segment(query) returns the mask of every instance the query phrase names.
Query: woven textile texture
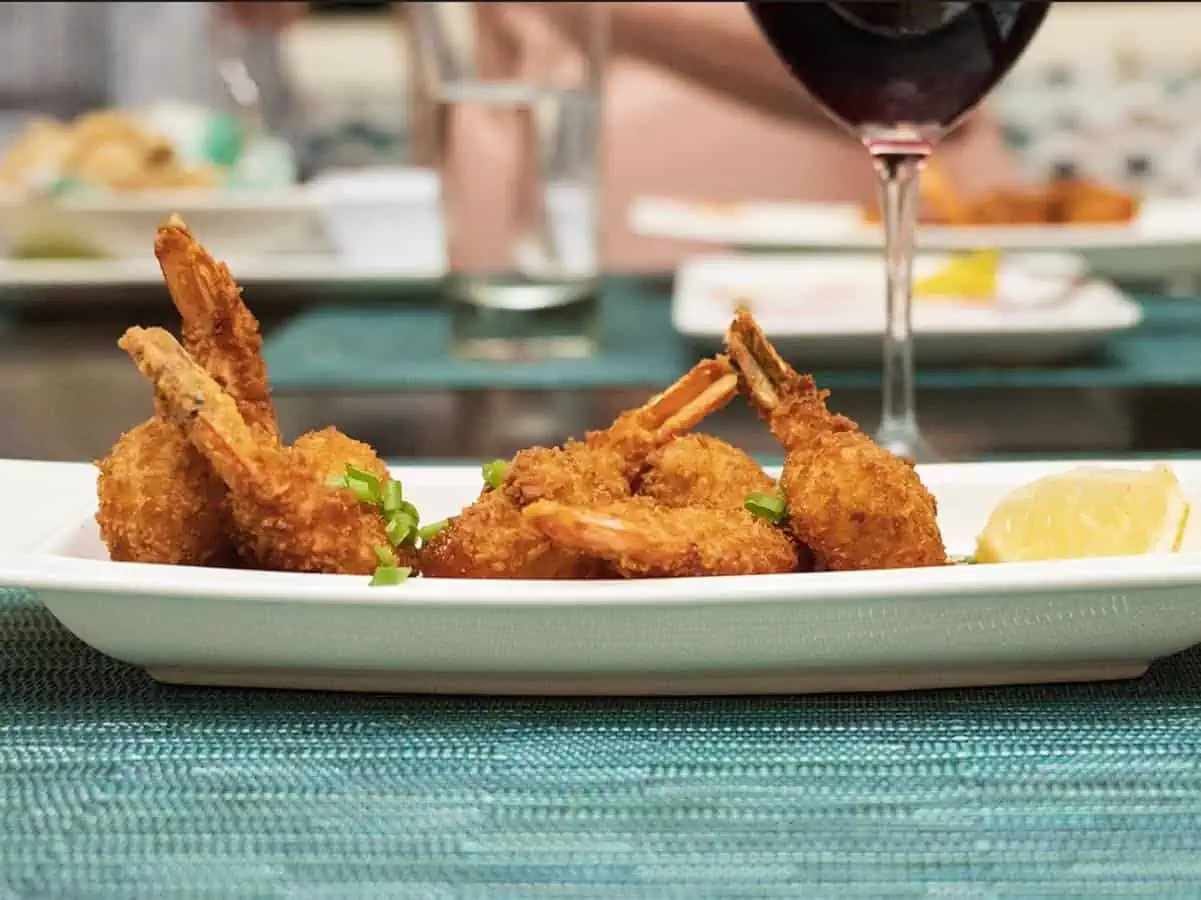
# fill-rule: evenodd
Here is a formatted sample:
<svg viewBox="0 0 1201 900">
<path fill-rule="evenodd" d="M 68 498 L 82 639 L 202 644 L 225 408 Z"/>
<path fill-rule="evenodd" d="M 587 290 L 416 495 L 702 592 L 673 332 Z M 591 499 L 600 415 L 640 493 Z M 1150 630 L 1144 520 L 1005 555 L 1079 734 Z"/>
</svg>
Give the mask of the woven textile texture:
<svg viewBox="0 0 1201 900">
<path fill-rule="evenodd" d="M 646 700 L 455 699 L 225 691 L 158 687 L 138 670 L 107 659 L 78 642 L 26 594 L 0 592 L 0 897 L 667 897 L 1118 897 L 1201 896 L 1201 653 L 1162 662 L 1147 678 L 1129 683 L 868 696 Z"/>
</svg>

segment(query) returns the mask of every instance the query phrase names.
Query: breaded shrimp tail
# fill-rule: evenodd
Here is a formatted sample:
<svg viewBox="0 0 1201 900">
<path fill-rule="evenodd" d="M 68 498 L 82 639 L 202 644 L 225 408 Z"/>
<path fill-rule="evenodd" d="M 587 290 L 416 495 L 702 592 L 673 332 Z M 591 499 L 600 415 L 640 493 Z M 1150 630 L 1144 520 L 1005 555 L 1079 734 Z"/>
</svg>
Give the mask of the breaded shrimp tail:
<svg viewBox="0 0 1201 900">
<path fill-rule="evenodd" d="M 155 241 L 155 253 L 173 301 L 182 318 L 184 343 L 193 359 L 237 402 L 244 420 L 277 435 L 277 427 L 265 363 L 261 355 L 262 339 L 257 320 L 242 301 L 241 292 L 225 263 L 218 263 L 193 237 L 180 217 L 174 216 L 160 228 Z"/>
<path fill-rule="evenodd" d="M 782 360 L 748 312 L 740 309 L 726 335 L 727 348 L 742 372 L 747 393 L 788 454 L 779 484 L 786 500 L 788 521 L 795 539 L 812 550 L 820 567 L 832 570 L 900 568 L 945 565 L 947 560 L 937 520 L 937 504 L 910 463 L 879 447 L 850 420 L 831 413 L 825 408 L 825 392 L 819 391 L 809 376 L 799 375 Z"/>
<path fill-rule="evenodd" d="M 143 375 L 153 382 L 158 397 L 229 488 L 255 495 L 258 500 L 270 500 L 278 487 L 270 476 L 272 468 L 282 465 L 282 448 L 275 442 L 262 440 L 247 424 L 234 401 L 208 373 L 198 365 L 170 334 L 161 328 L 134 327 L 127 330 L 117 344 L 131 357 Z"/>
<path fill-rule="evenodd" d="M 225 498 L 225 487 L 204 458 L 169 419 L 162 398 L 156 397 L 156 417 L 125 433 L 107 455 L 99 461 L 97 524 L 112 559 L 137 562 L 204 565 L 231 563 L 235 556 Z M 269 393 L 258 324 L 240 299 L 240 292 L 224 265 L 218 264 L 195 240 L 178 215 L 158 230 L 155 249 L 173 302 L 183 319 L 184 346 L 238 404 L 244 419 L 271 436 L 277 435 L 275 417 Z"/>
<path fill-rule="evenodd" d="M 246 423 L 233 399 L 163 329 L 129 328 L 119 343 L 153 384 L 165 407 L 228 488 L 228 501 L 241 556 L 259 567 L 289 571 L 340 574 L 370 574 L 376 566 L 378 548 L 393 548 L 386 521 L 375 506 L 359 499 L 349 486 L 332 486 L 329 477 L 346 472 L 348 463 L 369 474 L 381 489 L 390 480 L 386 469 L 370 448 L 331 429 L 301 438 L 292 448 L 285 448 L 272 436 Z M 393 556 L 402 565 L 414 565 L 417 556 L 411 545 L 395 546 Z"/>
<path fill-rule="evenodd" d="M 857 431 L 857 424 L 846 417 L 830 413 L 825 403 L 830 391 L 819 389 L 811 376 L 798 373 L 781 358 L 745 308 L 739 307 L 727 335 L 727 349 L 742 378 L 742 383 L 752 402 L 779 442 L 787 448 L 797 448 L 814 439 L 820 432 Z"/>
</svg>

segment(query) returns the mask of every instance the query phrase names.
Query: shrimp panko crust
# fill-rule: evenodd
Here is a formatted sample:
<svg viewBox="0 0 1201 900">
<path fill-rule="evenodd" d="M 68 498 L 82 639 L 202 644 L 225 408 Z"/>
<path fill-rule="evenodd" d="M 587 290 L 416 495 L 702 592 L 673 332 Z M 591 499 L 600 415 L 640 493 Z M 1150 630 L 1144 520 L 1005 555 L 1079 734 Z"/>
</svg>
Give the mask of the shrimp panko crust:
<svg viewBox="0 0 1201 900">
<path fill-rule="evenodd" d="M 796 538 L 812 550 L 819 566 L 831 570 L 886 569 L 947 565 L 948 560 L 937 521 L 936 500 L 919 479 L 912 463 L 878 446 L 848 418 L 830 413 L 824 402 L 829 393 L 818 389 L 810 376 L 798 374 L 782 360 L 748 312 L 739 309 L 726 335 L 727 350 L 741 373 L 745 391 L 788 454 L 779 485 L 787 503 L 788 521 Z"/>
<path fill-rule="evenodd" d="M 745 507 L 746 498 L 752 493 L 775 493 L 776 484 L 749 455 L 719 439 L 699 434 L 680 435 L 647 455 L 636 497 L 579 506 L 542 500 L 526 508 L 525 518 L 557 545 L 608 562 L 615 574 L 628 578 L 768 574 L 791 572 L 807 566 L 809 559 L 787 531 L 754 516 Z"/>
<path fill-rule="evenodd" d="M 97 526 L 113 560 L 190 565 L 231 565 L 236 557 L 225 499 L 227 489 L 183 432 L 160 414 L 125 433 L 99 462 Z M 158 232 L 154 249 L 171 297 L 182 318 L 185 347 L 238 404 L 247 420 L 275 435 L 276 427 L 257 321 L 243 303 L 240 290 L 224 264 L 217 263 L 194 238 L 180 218 L 174 215 Z"/>
<path fill-rule="evenodd" d="M 639 408 L 621 414 L 608 429 L 589 433 L 583 441 L 570 441 L 558 448 L 531 448 L 517 453 L 498 487 L 490 487 L 423 548 L 421 566 L 424 575 L 435 577 L 484 578 L 599 578 L 611 570 L 599 560 L 554 543 L 520 513 L 525 506 L 543 500 L 583 506 L 631 497 L 633 483 L 651 451 L 676 437 L 731 400 L 737 394 L 737 377 L 726 357 L 699 362 L 677 382 Z"/>
<path fill-rule="evenodd" d="M 558 579 L 573 580 L 603 577 L 608 571 L 601 561 L 555 546 L 538 530 L 523 519 L 521 511 L 500 491 L 489 489 L 422 547 L 420 567 L 426 577 L 488 579 Z"/>
<path fill-rule="evenodd" d="M 184 565 L 233 566 L 236 557 L 228 532 L 224 507 L 226 488 L 204 457 L 189 443 L 174 423 L 156 416 L 122 435 L 106 457 L 99 461 L 97 523 L 111 559 L 116 561 Z"/>
<path fill-rule="evenodd" d="M 236 404 L 164 329 L 130 328 L 118 343 L 153 383 L 162 404 L 225 483 L 232 517 L 249 561 L 261 567 L 286 571 L 337 574 L 371 574 L 380 563 L 377 549 L 391 546 L 384 517 L 347 487 L 334 486 L 330 481 L 351 463 L 381 483 L 388 482 L 388 473 L 371 448 L 330 429 L 301 438 L 292 449 L 283 446 L 264 430 L 247 424 Z M 398 548 L 395 553 L 397 563 L 410 566 L 416 563 L 414 550 Z"/>
<path fill-rule="evenodd" d="M 655 450 L 647 458 L 645 470 L 641 475 L 638 493 L 666 506 L 681 507 L 700 505 L 739 510 L 748 496 L 754 493 L 773 493 L 777 484 L 748 453 L 720 439 L 705 434 L 690 434 L 682 436 Z"/>
<path fill-rule="evenodd" d="M 728 404 L 737 393 L 738 378 L 726 356 L 701 361 L 675 383 L 642 406 L 622 413 L 609 428 L 588 433 L 583 441 L 570 441 L 558 448 L 530 448 L 515 454 L 502 488 L 514 503 L 521 507 L 541 499 L 577 504 L 629 497 L 633 483 L 644 469 L 648 455 L 696 426 L 703 419 Z"/>
<path fill-rule="evenodd" d="M 542 500 L 524 509 L 524 517 L 559 546 L 608 561 L 617 573 L 627 578 L 650 577 L 680 577 L 785 573 L 797 570 L 797 554 L 794 544 L 785 532 L 741 509 L 724 509 L 706 506 L 664 507 L 644 496 L 622 501 L 578 507 Z"/>
</svg>

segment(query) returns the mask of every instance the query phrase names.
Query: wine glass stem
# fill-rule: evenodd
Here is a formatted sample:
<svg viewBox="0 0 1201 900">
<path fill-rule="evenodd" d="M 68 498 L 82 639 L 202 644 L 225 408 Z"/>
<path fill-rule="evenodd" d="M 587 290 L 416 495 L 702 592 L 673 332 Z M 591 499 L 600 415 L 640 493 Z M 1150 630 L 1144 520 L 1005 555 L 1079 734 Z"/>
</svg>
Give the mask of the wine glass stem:
<svg viewBox="0 0 1201 900">
<path fill-rule="evenodd" d="M 883 389 L 880 443 L 888 449 L 908 455 L 919 455 L 922 448 L 916 415 L 915 376 L 912 327 L 912 271 L 920 173 L 925 161 L 925 155 L 888 153 L 873 155 L 881 184 L 883 219 L 885 224 L 886 294 L 886 320 L 883 344 Z"/>
</svg>

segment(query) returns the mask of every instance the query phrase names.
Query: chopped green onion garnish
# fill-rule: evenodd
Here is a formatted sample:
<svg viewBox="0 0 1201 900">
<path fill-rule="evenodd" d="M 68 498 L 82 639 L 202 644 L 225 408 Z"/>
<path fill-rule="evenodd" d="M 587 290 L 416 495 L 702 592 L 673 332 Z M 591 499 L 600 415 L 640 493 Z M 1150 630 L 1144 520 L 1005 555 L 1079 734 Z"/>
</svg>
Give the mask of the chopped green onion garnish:
<svg viewBox="0 0 1201 900">
<path fill-rule="evenodd" d="M 374 475 L 347 463 L 346 470 L 346 477 L 347 485 L 355 494 L 358 499 L 363 502 L 379 504 L 381 497 L 381 487 L 380 480 Z"/>
<path fill-rule="evenodd" d="M 449 519 L 445 519 L 422 527 L 418 530 L 418 536 L 423 543 L 431 539 L 446 527 L 449 523 Z"/>
<path fill-rule="evenodd" d="M 373 548 L 377 559 L 381 567 L 395 567 L 397 564 L 397 558 L 392 547 L 382 545 L 378 545 Z"/>
<path fill-rule="evenodd" d="M 498 459 L 482 465 L 482 475 L 485 483 L 494 489 L 499 488 L 505 477 L 509 467 L 509 463 L 505 460 Z"/>
<path fill-rule="evenodd" d="M 403 490 L 400 482 L 394 479 L 383 482 L 381 494 L 381 501 L 383 509 L 385 513 L 391 513 L 401 508 L 403 501 Z"/>
<path fill-rule="evenodd" d="M 786 513 L 786 505 L 782 496 L 756 492 L 749 495 L 744 502 L 745 508 L 753 514 L 773 524 L 779 523 L 784 517 Z"/>
<path fill-rule="evenodd" d="M 406 541 L 415 530 L 415 523 L 406 516 L 398 515 L 388 519 L 386 526 L 386 533 L 390 541 L 394 546 L 398 546 Z"/>
<path fill-rule="evenodd" d="M 370 582 L 370 586 L 392 586 L 397 585 L 405 581 L 411 573 L 411 569 L 407 567 L 399 567 L 395 565 L 378 567 L 375 571 Z"/>
</svg>

